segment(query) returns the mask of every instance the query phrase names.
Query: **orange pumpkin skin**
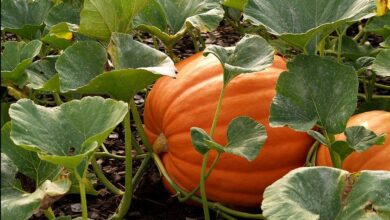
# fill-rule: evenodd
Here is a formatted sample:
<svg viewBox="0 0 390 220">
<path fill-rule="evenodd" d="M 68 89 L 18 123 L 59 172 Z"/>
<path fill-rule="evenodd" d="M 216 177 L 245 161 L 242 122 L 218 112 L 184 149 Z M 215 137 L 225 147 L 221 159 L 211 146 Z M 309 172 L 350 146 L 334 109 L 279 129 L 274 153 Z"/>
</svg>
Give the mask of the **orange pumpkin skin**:
<svg viewBox="0 0 390 220">
<path fill-rule="evenodd" d="M 294 168 L 304 165 L 306 155 L 313 141 L 309 136 L 304 133 L 295 132 L 288 128 L 269 128 L 269 108 L 275 93 L 275 85 L 280 73 L 286 69 L 285 61 L 280 56 L 275 56 L 274 65 L 256 74 L 243 74 L 232 80 L 226 88 L 219 119 L 213 139 L 222 145 L 226 144 L 226 132 L 229 122 L 235 117 L 245 115 L 255 119 L 266 127 L 268 138 L 257 159 L 251 162 L 244 159 L 227 153 L 222 155 L 220 160 L 206 182 L 206 191 L 208 199 L 237 207 L 258 207 L 262 200 L 262 195 L 265 188 Z M 212 55 L 205 57 L 199 53 L 177 64 L 178 74 L 176 79 L 163 77 L 157 81 L 147 98 L 144 114 L 145 128 L 149 141 L 153 143 L 158 135 L 164 134 L 167 140 L 168 150 L 161 155 L 163 163 L 170 177 L 184 190 L 188 192 L 195 188 L 198 184 L 203 156 L 195 150 L 191 143 L 190 127 L 200 127 L 209 133 L 222 86 L 222 69 L 218 60 Z M 209 167 L 216 156 L 216 152 L 210 151 Z M 165 186 L 173 193 L 168 184 L 164 182 Z"/>
<path fill-rule="evenodd" d="M 362 170 L 386 170 L 390 171 L 390 112 L 380 111 L 370 111 L 355 115 L 351 117 L 347 124 L 347 127 L 356 126 L 363 126 L 373 131 L 378 135 L 384 133 L 388 134 L 384 145 L 377 145 L 370 148 L 362 153 L 354 152 L 346 158 L 343 164 L 343 169 L 352 172 L 356 172 Z M 327 147 L 322 145 L 319 149 L 317 155 L 317 165 L 326 166 L 332 166 L 332 164 L 328 149 Z M 344 140 L 347 138 L 342 134 L 338 134 L 340 135 L 336 135 L 336 140 Z"/>
</svg>

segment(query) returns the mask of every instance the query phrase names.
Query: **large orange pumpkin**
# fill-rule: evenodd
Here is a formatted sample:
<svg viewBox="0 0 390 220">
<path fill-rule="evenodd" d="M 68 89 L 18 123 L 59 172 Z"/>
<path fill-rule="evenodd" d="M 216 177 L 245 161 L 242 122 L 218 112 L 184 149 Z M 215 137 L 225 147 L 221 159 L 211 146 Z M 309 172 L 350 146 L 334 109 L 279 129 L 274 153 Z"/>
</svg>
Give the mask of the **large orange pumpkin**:
<svg viewBox="0 0 390 220">
<path fill-rule="evenodd" d="M 308 135 L 294 131 L 288 128 L 269 128 L 269 108 L 275 93 L 275 87 L 279 74 L 287 68 L 285 62 L 280 56 L 275 56 L 274 65 L 258 73 L 241 75 L 230 82 L 226 88 L 219 119 L 214 136 L 214 140 L 221 144 L 226 144 L 226 134 L 227 126 L 234 117 L 245 115 L 253 118 L 265 126 L 268 134 L 268 138 L 257 159 L 251 162 L 239 157 L 227 153 L 223 155 L 206 182 L 207 199 L 238 207 L 258 207 L 262 200 L 262 195 L 265 188 L 294 168 L 304 165 L 306 155 L 313 141 Z M 145 130 L 150 141 L 154 143 L 158 136 L 166 138 L 168 146 L 165 153 L 161 154 L 163 163 L 170 177 L 185 191 L 190 191 L 198 185 L 203 156 L 195 150 L 191 143 L 190 127 L 201 127 L 209 133 L 213 119 L 222 85 L 222 69 L 218 60 L 212 55 L 205 57 L 201 54 L 197 54 L 177 64 L 178 74 L 176 79 L 165 77 L 159 79 L 147 98 L 144 115 L 145 123 Z M 209 159 L 209 167 L 217 154 L 212 150 Z M 166 188 L 170 188 L 165 181 Z"/>
<path fill-rule="evenodd" d="M 390 170 L 390 112 L 380 111 L 370 111 L 355 115 L 351 117 L 347 124 L 347 127 L 356 126 L 363 126 L 373 131 L 377 134 L 387 133 L 387 137 L 384 145 L 374 146 L 370 148 L 366 151 L 360 153 L 356 152 L 353 153 L 346 158 L 343 164 L 343 169 L 347 170 L 351 172 L 356 172 L 362 170 Z M 317 165 L 328 166 L 332 166 L 332 164 L 328 149 L 328 148 L 324 146 L 320 146 L 317 155 Z M 342 134 L 336 135 L 336 140 L 344 140 L 347 138 Z"/>
</svg>

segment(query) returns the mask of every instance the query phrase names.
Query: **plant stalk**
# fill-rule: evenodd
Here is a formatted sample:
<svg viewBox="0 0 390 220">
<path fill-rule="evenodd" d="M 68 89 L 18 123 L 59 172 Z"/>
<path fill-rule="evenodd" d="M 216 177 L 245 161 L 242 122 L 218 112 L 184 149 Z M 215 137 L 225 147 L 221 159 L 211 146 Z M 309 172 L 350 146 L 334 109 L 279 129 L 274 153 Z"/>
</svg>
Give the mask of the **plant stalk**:
<svg viewBox="0 0 390 220">
<path fill-rule="evenodd" d="M 96 161 L 96 158 L 93 156 L 91 160 L 91 164 L 95 173 L 98 178 L 106 187 L 109 191 L 116 195 L 123 195 L 124 192 L 122 191 L 114 185 L 107 179 L 99 166 Z"/>
<path fill-rule="evenodd" d="M 315 161 L 313 164 L 313 157 L 315 158 L 317 153 L 317 149 L 318 149 L 320 143 L 318 142 L 320 141 L 315 141 L 311 147 L 307 155 L 306 160 L 306 166 L 315 166 Z"/>
<path fill-rule="evenodd" d="M 126 158 L 126 156 L 122 156 L 109 153 L 103 152 L 97 152 L 93 155 L 97 158 L 105 157 L 108 158 L 116 159 L 121 160 L 125 160 Z M 148 155 L 146 154 L 141 154 L 133 156 L 133 159 L 142 159 L 146 157 Z"/>
<path fill-rule="evenodd" d="M 152 153 L 150 152 L 146 154 L 146 156 L 142 162 L 136 173 L 133 178 L 132 182 L 133 186 L 137 186 L 140 180 L 141 180 L 142 174 L 146 168 L 152 157 Z M 136 188 L 134 187 L 133 187 L 134 189 Z"/>
<path fill-rule="evenodd" d="M 47 208 L 49 209 L 44 210 L 44 214 L 48 220 L 55 220 L 56 218 L 54 213 L 51 207 Z"/>
<path fill-rule="evenodd" d="M 134 102 L 132 98 L 129 104 L 129 110 L 126 115 L 124 119 L 125 137 L 125 153 L 126 157 L 125 162 L 125 191 L 117 211 L 111 218 L 112 219 L 123 219 L 127 212 L 131 204 L 132 197 L 133 193 L 132 176 L 132 147 L 131 142 L 132 138 L 130 122 L 130 116 L 131 102 Z"/>
<path fill-rule="evenodd" d="M 80 179 L 79 182 L 79 187 L 81 200 L 82 212 L 82 219 L 84 220 L 88 220 L 88 215 L 87 202 L 86 195 L 85 184 L 83 179 Z"/>
<path fill-rule="evenodd" d="M 152 152 L 153 151 L 151 145 L 148 140 L 144 131 L 142 121 L 139 114 L 138 110 L 133 99 L 131 99 L 130 102 L 130 108 L 132 116 L 136 126 L 138 132 L 144 145 L 148 151 L 148 152 Z"/>
<path fill-rule="evenodd" d="M 205 186 L 206 176 L 206 169 L 209 156 L 209 152 L 206 152 L 204 155 L 201 169 L 200 184 L 200 190 L 202 202 L 202 205 L 204 213 L 205 220 L 210 220 L 209 210 L 207 200 L 206 190 Z M 223 85 L 221 91 L 218 102 L 214 117 L 211 128 L 210 133 L 210 137 L 212 138 L 215 132 L 215 129 L 217 125 L 220 113 L 225 90 L 225 85 Z"/>
</svg>

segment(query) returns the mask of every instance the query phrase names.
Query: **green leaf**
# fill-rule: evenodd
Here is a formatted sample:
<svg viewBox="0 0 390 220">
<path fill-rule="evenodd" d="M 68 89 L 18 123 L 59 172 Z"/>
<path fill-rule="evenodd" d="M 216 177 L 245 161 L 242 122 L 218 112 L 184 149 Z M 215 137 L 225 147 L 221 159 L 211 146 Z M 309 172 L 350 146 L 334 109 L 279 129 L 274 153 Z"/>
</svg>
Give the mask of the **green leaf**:
<svg viewBox="0 0 390 220">
<path fill-rule="evenodd" d="M 27 219 L 32 216 L 32 214 L 40 208 L 47 208 L 45 204 L 51 204 L 56 198 L 65 194 L 69 189 L 71 182 L 66 179 L 53 182 L 48 180 L 38 187 L 35 192 L 29 193 L 24 191 L 19 180 L 15 178 L 18 171 L 17 167 L 7 155 L 1 153 L 1 219 L 15 219 L 22 220 Z"/>
<path fill-rule="evenodd" d="M 80 16 L 81 8 L 82 6 L 81 1 L 64 1 L 52 7 L 44 21 L 44 23 L 48 26 L 53 26 L 59 23 L 65 22 L 67 23 L 74 24 L 78 25 L 80 22 Z"/>
<path fill-rule="evenodd" d="M 167 16 L 169 16 L 165 13 L 164 9 L 158 0 L 149 0 L 149 2 L 142 10 L 139 14 L 134 20 L 134 26 L 137 27 L 141 25 L 151 26 L 159 29 L 160 31 L 168 33 L 168 25 Z"/>
<path fill-rule="evenodd" d="M 352 127 L 348 127 L 344 132 L 347 138 L 347 141 L 351 148 L 358 152 L 362 152 L 366 150 L 373 145 L 380 145 L 384 144 L 386 136 L 386 134 L 380 134 L 379 136 L 377 135 L 372 131 L 362 126 L 354 126 Z"/>
<path fill-rule="evenodd" d="M 331 134 L 337 134 L 343 132 L 346 126 L 346 122 L 353 113 L 356 107 L 358 88 L 358 79 L 356 74 L 352 67 L 343 65 L 333 61 L 315 56 L 298 55 L 292 62 L 288 63 L 288 72 L 281 73 L 276 86 L 276 94 L 271 105 L 270 114 L 270 125 L 273 127 L 281 127 L 286 125 L 295 130 L 300 131 L 308 131 L 317 124 Z"/>
<path fill-rule="evenodd" d="M 101 40 L 109 40 L 112 32 L 118 32 L 125 33 L 129 32 L 131 23 L 133 19 L 138 13 L 148 2 L 144 0 L 84 0 L 84 6 L 81 12 L 81 16 L 79 32 L 84 35 L 95 38 Z"/>
<path fill-rule="evenodd" d="M 359 45 L 359 43 L 355 41 L 350 37 L 346 36 L 343 36 L 342 40 L 342 44 L 341 51 L 342 55 L 352 60 L 356 60 L 360 57 L 375 56 L 378 51 L 373 48 L 370 44 Z"/>
<path fill-rule="evenodd" d="M 320 142 L 322 144 L 327 145 L 325 146 L 330 146 L 331 144 L 322 134 L 314 130 L 310 130 L 306 132 L 308 133 L 306 134 L 308 134 L 316 140 Z"/>
<path fill-rule="evenodd" d="M 389 210 L 388 206 L 390 199 L 390 172 L 386 171 L 362 171 L 356 174 L 351 174 L 346 171 L 327 167 L 306 167 L 293 170 L 270 186 L 266 188 L 262 205 L 263 214 L 268 220 L 281 219 L 298 219 L 305 220 L 320 219 L 329 220 L 356 219 L 387 219 L 389 216 Z"/>
<path fill-rule="evenodd" d="M 374 57 L 370 57 L 364 56 L 362 57 L 361 57 L 357 59 L 356 60 L 354 64 L 355 69 L 358 70 L 362 68 L 364 68 L 371 69 L 371 65 L 372 65 L 375 59 Z"/>
<path fill-rule="evenodd" d="M 140 69 L 125 69 L 123 70 L 116 70 L 108 72 L 103 73 L 91 80 L 89 84 L 78 89 L 75 93 L 88 94 L 108 94 L 116 99 L 125 101 L 130 99 L 136 92 L 142 89 L 156 81 L 160 76 L 148 71 Z"/>
<path fill-rule="evenodd" d="M 73 43 L 74 35 L 74 34 L 77 30 L 77 26 L 74 25 L 69 23 L 62 22 L 52 26 L 48 34 L 45 35 L 41 40 L 46 43 L 50 44 L 52 47 L 61 49 L 65 49 Z"/>
<path fill-rule="evenodd" d="M 62 170 L 60 166 L 49 163 L 41 160 L 38 156 L 36 152 L 29 151 L 21 147 L 14 144 L 10 137 L 11 127 L 11 123 L 7 123 L 2 127 L 1 132 L 1 152 L 7 155 L 11 159 L 18 169 L 18 171 L 36 181 L 36 186 L 41 185 L 44 181 L 49 180 L 55 180 L 59 175 Z"/>
<path fill-rule="evenodd" d="M 355 114 L 361 113 L 373 110 L 382 110 L 390 112 L 390 103 L 388 99 L 382 98 L 380 99 L 375 99 L 368 102 L 365 102 L 361 104 L 355 112 Z"/>
<path fill-rule="evenodd" d="M 1 109 L 0 107 L 1 113 L 1 127 L 3 127 L 3 126 L 6 122 L 10 121 L 10 117 L 8 113 L 8 111 L 10 107 L 11 103 L 7 102 L 1 102 Z"/>
<path fill-rule="evenodd" d="M 378 75 L 383 76 L 383 77 L 390 76 L 390 49 L 386 49 L 381 51 L 376 58 L 372 66 L 372 70 Z"/>
<path fill-rule="evenodd" d="M 175 76 L 175 69 L 173 61 L 164 53 L 157 50 L 137 41 L 133 40 L 132 36 L 127 34 L 113 33 L 110 44 L 108 48 L 108 51 L 112 59 L 113 64 L 116 69 L 143 69 L 151 72 L 155 74 L 163 75 L 167 75 L 173 77 Z"/>
<path fill-rule="evenodd" d="M 116 101 L 99 97 L 86 97 L 80 100 L 75 100 L 65 103 L 58 107 L 48 108 L 34 104 L 31 100 L 25 99 L 21 99 L 16 103 L 11 105 L 10 112 L 12 125 L 11 138 L 17 146 L 19 145 L 29 150 L 37 151 L 40 158 L 55 164 L 60 164 L 70 168 L 75 168 L 86 158 L 100 146 L 110 133 L 123 119 L 127 111 L 127 104 L 120 101 Z"/>
<path fill-rule="evenodd" d="M 248 0 L 222 0 L 222 4 L 225 6 L 236 9 L 238 10 L 243 11 L 246 4 Z"/>
<path fill-rule="evenodd" d="M 355 151 L 354 149 L 350 147 L 350 143 L 349 145 L 346 141 L 337 141 L 333 143 L 332 142 L 331 149 L 337 153 L 336 157 L 340 157 L 339 158 L 341 162 L 340 165 L 344 161 L 346 157 Z"/>
<path fill-rule="evenodd" d="M 237 43 L 235 47 L 229 47 L 225 48 L 220 46 L 214 45 L 210 46 L 205 50 L 204 55 L 206 56 L 211 53 L 217 57 L 220 61 L 224 69 L 224 85 L 226 86 L 232 79 L 240 74 L 245 73 L 250 73 L 260 71 L 272 65 L 274 56 L 274 51 L 273 47 L 268 44 L 266 40 L 259 36 L 251 35 L 247 35 Z"/>
<path fill-rule="evenodd" d="M 191 1 L 181 0 L 150 0 L 153 4 L 148 4 L 140 13 L 140 14 L 135 20 L 135 27 L 145 31 L 147 31 L 155 35 L 166 44 L 168 43 L 172 43 L 174 38 L 182 37 L 184 34 L 188 26 L 190 26 L 203 32 L 211 31 L 217 28 L 224 15 L 224 12 L 218 0 L 195 0 Z M 155 17 L 155 19 L 151 19 L 150 17 Z"/>
<path fill-rule="evenodd" d="M 227 138 L 228 142 L 224 151 L 235 155 L 243 157 L 250 161 L 254 160 L 257 156 L 265 141 L 267 137 L 266 131 L 263 125 L 248 117 L 241 116 L 236 118 L 231 121 L 228 127 L 227 134 Z"/>
<path fill-rule="evenodd" d="M 163 75 L 175 76 L 175 69 L 173 61 L 165 54 L 146 45 L 133 40 L 130 35 L 124 34 L 113 33 L 111 42 L 108 49 L 114 65 L 117 70 L 106 72 L 95 77 L 86 85 L 76 90 L 77 93 L 90 94 L 108 94 L 116 99 L 128 101 L 133 95 L 133 94 L 151 84 L 156 80 Z"/>
<path fill-rule="evenodd" d="M 200 128 L 196 127 L 192 127 L 190 130 L 192 144 L 199 153 L 204 154 L 208 152 L 209 151 L 209 147 L 206 142 L 207 141 L 212 141 L 211 137 L 207 134 L 207 132 Z"/>
<path fill-rule="evenodd" d="M 388 36 L 381 44 L 380 42 L 380 46 L 384 47 L 385 48 L 390 48 L 390 36 Z"/>
<path fill-rule="evenodd" d="M 27 86 L 36 90 L 48 91 L 53 92 L 59 92 L 59 80 L 57 72 L 55 68 L 55 64 L 57 60 L 58 56 L 57 55 L 53 56 L 48 56 L 33 63 L 25 70 L 28 76 L 28 82 Z"/>
<path fill-rule="evenodd" d="M 8 41 L 3 44 L 4 48 L 3 52 L 1 55 L 1 77 L 2 85 L 6 85 L 8 83 L 12 83 L 20 86 L 24 84 L 27 79 L 27 75 L 25 69 L 30 65 L 33 60 L 33 58 L 39 54 L 42 44 L 39 40 L 33 40 L 28 43 Z"/>
<path fill-rule="evenodd" d="M 47 15 L 52 5 L 51 1 L 47 0 L 32 1 L 26 0 L 1 0 L 1 28 L 6 30 L 17 34 L 21 36 L 29 39 L 33 39 L 38 31 L 41 27 L 43 25 L 43 21 Z"/>
<path fill-rule="evenodd" d="M 384 37 L 385 38 L 390 36 L 390 13 L 388 13 L 382 16 L 378 16 L 374 17 L 365 27 L 364 30 L 367 32 L 372 32 L 379 35 Z"/>
<path fill-rule="evenodd" d="M 323 39 L 342 25 L 348 22 L 358 21 L 364 18 L 368 18 L 374 16 L 375 5 L 374 1 L 368 0 L 249 0 L 244 9 L 244 20 L 249 20 L 255 25 L 265 26 L 268 32 L 279 37 L 283 40 L 288 42 L 298 48 L 305 51 L 311 43 L 316 45 Z"/>
<path fill-rule="evenodd" d="M 67 48 L 62 55 L 61 54 L 56 63 L 55 67 L 58 72 L 60 80 L 60 86 L 61 92 L 73 91 L 89 83 L 91 79 L 104 72 L 104 65 L 107 60 L 107 54 L 105 49 L 102 45 L 97 42 L 91 41 L 81 41 L 83 42 L 78 42 Z"/>
</svg>

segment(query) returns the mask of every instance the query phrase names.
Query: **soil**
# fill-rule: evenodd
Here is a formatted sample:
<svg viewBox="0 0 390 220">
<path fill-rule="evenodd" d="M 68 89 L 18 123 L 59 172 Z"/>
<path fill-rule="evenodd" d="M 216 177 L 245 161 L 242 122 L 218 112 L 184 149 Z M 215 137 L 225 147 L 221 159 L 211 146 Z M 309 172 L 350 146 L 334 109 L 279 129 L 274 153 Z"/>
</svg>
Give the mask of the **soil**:
<svg viewBox="0 0 390 220">
<path fill-rule="evenodd" d="M 153 220 L 199 220 L 203 219 L 203 212 L 201 208 L 184 203 L 180 203 L 175 197 L 168 193 L 162 185 L 160 173 L 152 162 L 150 162 L 139 183 L 135 188 L 134 197 L 133 196 L 131 207 L 125 218 L 126 219 Z M 118 206 L 121 198 L 109 192 L 102 183 L 96 181 L 95 188 L 99 193 L 97 196 L 87 195 L 89 218 L 99 220 L 106 220 L 114 213 Z M 223 22 L 216 31 L 202 35 L 206 44 L 215 44 L 223 46 L 230 46 L 235 44 L 240 38 L 240 34 L 230 26 Z M 125 172 L 124 161 L 104 158 L 99 158 L 98 162 L 101 166 L 107 178 L 119 188 L 124 190 L 124 176 Z M 52 205 L 53 210 L 56 216 L 65 216 L 69 215 L 73 218 L 81 216 L 81 211 L 80 198 L 78 194 L 70 194 L 60 199 Z M 117 155 L 124 155 L 124 134 L 122 126 L 118 126 L 115 130 L 105 142 L 105 145 L 110 152 Z M 181 60 L 195 53 L 193 43 L 189 36 L 185 36 L 174 48 L 175 53 Z M 141 93 L 134 97 L 142 116 L 145 93 Z M 145 43 L 153 46 L 153 39 L 147 34 L 139 34 L 139 38 Z M 41 220 L 46 219 L 42 212 L 38 212 L 29 220 Z M 390 85 L 390 77 L 378 79 L 379 82 Z M 135 160 L 133 164 L 134 170 L 134 174 L 140 165 L 140 160 Z M 369 40 L 376 44 L 380 39 L 372 35 Z M 389 94 L 389 90 L 377 90 L 377 94 Z M 212 213 L 212 219 L 223 219 L 214 213 Z M 348 33 L 354 35 L 356 31 L 352 28 Z M 142 143 L 135 132 L 134 134 L 142 147 Z M 159 49 L 163 51 L 165 49 L 160 42 Z M 11 35 L 5 40 L 14 40 Z M 135 131 L 135 125 L 132 123 L 132 130 Z"/>
</svg>

